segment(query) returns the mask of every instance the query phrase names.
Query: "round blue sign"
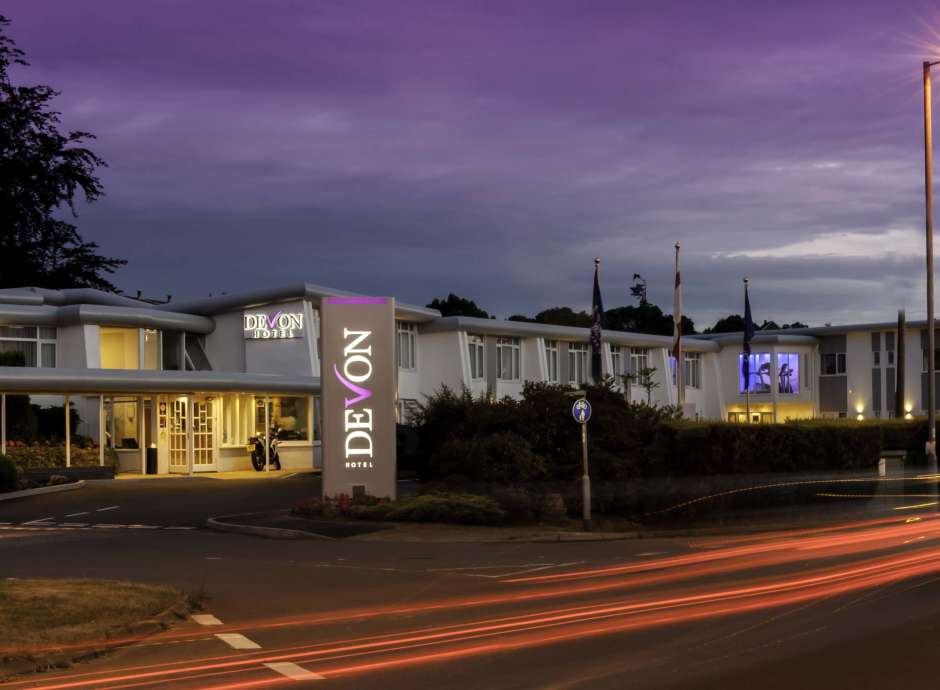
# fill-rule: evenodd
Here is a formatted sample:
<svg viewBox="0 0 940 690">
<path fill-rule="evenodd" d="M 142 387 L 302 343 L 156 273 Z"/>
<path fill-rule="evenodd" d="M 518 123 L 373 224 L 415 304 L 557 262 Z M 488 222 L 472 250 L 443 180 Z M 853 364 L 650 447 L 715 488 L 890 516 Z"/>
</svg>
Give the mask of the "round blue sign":
<svg viewBox="0 0 940 690">
<path fill-rule="evenodd" d="M 583 424 L 587 423 L 591 417 L 592 409 L 590 404 L 587 399 L 582 398 L 575 401 L 572 408 L 572 414 L 576 422 Z"/>
</svg>

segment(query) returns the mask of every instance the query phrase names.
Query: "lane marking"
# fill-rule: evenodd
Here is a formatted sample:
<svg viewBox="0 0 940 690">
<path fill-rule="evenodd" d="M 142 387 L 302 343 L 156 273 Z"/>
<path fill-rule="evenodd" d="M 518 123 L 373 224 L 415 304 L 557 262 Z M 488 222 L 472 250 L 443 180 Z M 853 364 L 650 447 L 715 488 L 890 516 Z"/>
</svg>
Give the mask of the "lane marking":
<svg viewBox="0 0 940 690">
<path fill-rule="evenodd" d="M 222 625 L 223 623 L 215 616 L 211 614 L 196 614 L 191 616 L 192 620 L 201 625 L 206 626 Z"/>
<path fill-rule="evenodd" d="M 40 525 L 44 526 L 48 525 L 50 521 L 54 519 L 54 516 L 49 516 L 51 517 L 42 518 L 22 523 L 24 525 Z"/>
<path fill-rule="evenodd" d="M 197 529 L 193 526 L 168 526 L 163 529 L 170 530 L 192 530 Z"/>
<path fill-rule="evenodd" d="M 892 508 L 896 511 L 899 510 L 903 510 L 920 508 L 932 506 L 937 505 L 938 501 L 934 501 L 930 502 L 918 504 L 908 505 Z"/>
<path fill-rule="evenodd" d="M 161 526 L 153 525 L 131 524 L 126 527 L 133 529 L 161 529 Z"/>
<path fill-rule="evenodd" d="M 89 523 L 67 522 L 58 523 L 58 526 L 63 527 L 87 527 Z"/>
<path fill-rule="evenodd" d="M 89 514 L 89 511 L 81 511 L 83 512 L 78 512 L 66 515 L 65 517 L 76 517 Z"/>
<path fill-rule="evenodd" d="M 325 677 L 291 662 L 268 662 L 263 665 L 274 671 L 292 680 L 325 680 Z"/>
<path fill-rule="evenodd" d="M 636 556 L 641 557 L 651 556 L 664 555 L 669 552 L 661 551 L 653 551 L 651 552 L 646 552 L 635 554 Z"/>
<path fill-rule="evenodd" d="M 96 512 L 102 512 L 109 511 L 120 508 L 120 506 L 118 505 L 113 505 L 115 506 L 111 506 L 97 509 Z"/>
<path fill-rule="evenodd" d="M 124 528 L 127 526 L 122 524 L 101 523 L 97 523 L 91 526 L 96 528 L 113 529 Z"/>
<path fill-rule="evenodd" d="M 253 649 L 261 649 L 260 645 L 239 633 L 219 633 L 214 636 L 218 638 L 234 649 L 240 650 Z"/>
</svg>

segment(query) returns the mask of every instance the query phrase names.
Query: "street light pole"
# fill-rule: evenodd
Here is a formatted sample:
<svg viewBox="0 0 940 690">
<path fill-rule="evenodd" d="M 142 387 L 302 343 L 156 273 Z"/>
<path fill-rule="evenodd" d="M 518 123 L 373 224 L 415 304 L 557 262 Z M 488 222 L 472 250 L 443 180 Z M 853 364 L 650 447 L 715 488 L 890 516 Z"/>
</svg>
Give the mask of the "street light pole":
<svg viewBox="0 0 940 690">
<path fill-rule="evenodd" d="M 928 437 L 926 452 L 930 472 L 936 472 L 937 463 L 936 446 L 935 392 L 935 353 L 933 265 L 933 207 L 932 184 L 932 125 L 931 102 L 931 68 L 934 63 L 924 61 L 923 66 L 925 193 L 925 212 L 927 283 L 927 377 Z"/>
</svg>

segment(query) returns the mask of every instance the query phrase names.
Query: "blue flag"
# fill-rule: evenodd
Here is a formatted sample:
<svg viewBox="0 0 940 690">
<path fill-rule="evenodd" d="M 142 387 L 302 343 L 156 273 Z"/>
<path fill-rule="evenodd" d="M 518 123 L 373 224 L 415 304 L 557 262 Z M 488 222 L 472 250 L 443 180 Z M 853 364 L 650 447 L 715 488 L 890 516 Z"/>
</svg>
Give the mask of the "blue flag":
<svg viewBox="0 0 940 690">
<path fill-rule="evenodd" d="M 596 257 L 592 305 L 592 321 L 590 337 L 592 354 L 591 365 L 591 373 L 593 381 L 597 384 L 602 378 L 602 366 L 601 347 L 602 329 L 604 318 L 604 311 L 599 282 L 599 260 Z"/>
<path fill-rule="evenodd" d="M 751 348 L 750 343 L 754 336 L 755 329 L 751 314 L 751 310 L 749 300 L 747 283 L 745 283 L 745 307 L 744 320 L 743 343 L 743 350 L 742 373 L 745 389 L 750 390 L 750 360 Z"/>
</svg>

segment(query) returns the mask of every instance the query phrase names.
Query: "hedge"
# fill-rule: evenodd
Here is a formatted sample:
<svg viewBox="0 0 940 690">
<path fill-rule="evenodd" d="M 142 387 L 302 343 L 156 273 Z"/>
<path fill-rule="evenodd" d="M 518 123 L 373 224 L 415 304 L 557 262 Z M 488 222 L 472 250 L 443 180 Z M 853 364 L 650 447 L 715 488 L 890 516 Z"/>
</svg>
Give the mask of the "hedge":
<svg viewBox="0 0 940 690">
<path fill-rule="evenodd" d="M 23 444 L 15 445 L 7 444 L 7 457 L 11 460 L 22 470 L 58 468 L 66 467 L 65 447 L 61 445 L 27 445 Z M 75 467 L 86 467 L 99 466 L 100 462 L 99 451 L 97 447 L 82 447 L 72 445 L 70 455 L 70 466 Z M 117 454 L 113 449 L 105 448 L 105 466 L 113 467 L 117 466 Z"/>
<path fill-rule="evenodd" d="M 598 480 L 621 481 L 644 478 L 858 470 L 873 471 L 882 449 L 907 450 L 914 460 L 922 458 L 927 435 L 925 420 L 811 420 L 763 425 L 746 425 L 723 422 L 700 422 L 678 419 L 673 409 L 628 402 L 608 384 L 587 387 L 594 414 L 589 424 L 589 446 L 592 477 Z M 525 384 L 522 398 L 494 401 L 442 388 L 422 404 L 416 416 L 414 452 L 403 460 L 416 468 L 423 480 L 438 480 L 456 476 L 470 481 L 501 483 L 570 480 L 580 476 L 580 430 L 571 417 L 572 398 L 568 387 L 541 383 Z"/>
</svg>

